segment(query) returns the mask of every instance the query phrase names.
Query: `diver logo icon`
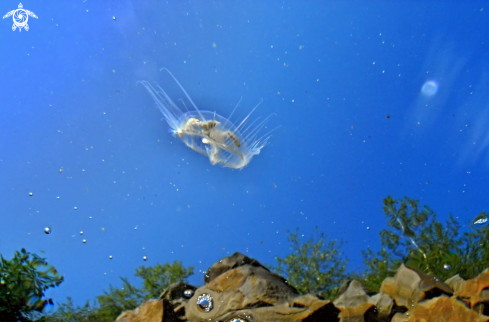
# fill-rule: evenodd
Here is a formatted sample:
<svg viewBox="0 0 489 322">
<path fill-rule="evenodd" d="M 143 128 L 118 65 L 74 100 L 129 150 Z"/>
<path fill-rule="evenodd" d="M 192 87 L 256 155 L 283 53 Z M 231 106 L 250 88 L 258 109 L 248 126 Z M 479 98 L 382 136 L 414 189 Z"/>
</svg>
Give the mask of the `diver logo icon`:
<svg viewBox="0 0 489 322">
<path fill-rule="evenodd" d="M 20 33 L 23 27 L 27 32 L 29 29 L 29 27 L 27 23 L 28 19 L 28 16 L 38 19 L 38 18 L 33 12 L 23 9 L 23 5 L 19 2 L 18 9 L 10 11 L 5 16 L 4 14 L 3 19 L 7 18 L 8 17 L 13 16 L 13 20 L 14 24 L 12 26 L 12 30 L 14 31 L 18 28 Z"/>
</svg>

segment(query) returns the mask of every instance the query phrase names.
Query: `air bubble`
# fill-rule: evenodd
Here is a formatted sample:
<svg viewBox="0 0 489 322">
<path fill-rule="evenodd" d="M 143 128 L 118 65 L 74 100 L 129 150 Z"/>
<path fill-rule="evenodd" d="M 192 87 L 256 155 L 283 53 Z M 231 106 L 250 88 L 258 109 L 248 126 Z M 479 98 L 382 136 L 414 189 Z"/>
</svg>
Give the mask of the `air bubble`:
<svg viewBox="0 0 489 322">
<path fill-rule="evenodd" d="M 194 292 L 193 290 L 189 289 L 188 289 L 184 291 L 183 294 L 185 298 L 191 298 L 193 296 Z"/>
<path fill-rule="evenodd" d="M 481 227 L 483 227 L 487 225 L 489 217 L 484 213 L 486 212 L 482 212 L 482 213 L 478 215 L 478 216 L 474 218 L 473 222 L 474 226 Z"/>
<path fill-rule="evenodd" d="M 51 228 L 50 227 L 46 227 L 44 230 L 45 234 L 50 234 L 51 232 Z"/>
</svg>

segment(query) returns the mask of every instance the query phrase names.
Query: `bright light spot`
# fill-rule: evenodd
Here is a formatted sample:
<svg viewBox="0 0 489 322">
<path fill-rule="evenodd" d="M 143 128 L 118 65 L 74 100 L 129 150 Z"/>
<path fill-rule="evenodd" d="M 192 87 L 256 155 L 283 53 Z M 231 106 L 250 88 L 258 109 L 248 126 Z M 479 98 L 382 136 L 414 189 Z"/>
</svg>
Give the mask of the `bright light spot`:
<svg viewBox="0 0 489 322">
<path fill-rule="evenodd" d="M 438 89 L 438 84 L 434 81 L 426 81 L 423 85 L 421 89 L 422 94 L 428 97 L 430 97 L 436 94 Z"/>
</svg>

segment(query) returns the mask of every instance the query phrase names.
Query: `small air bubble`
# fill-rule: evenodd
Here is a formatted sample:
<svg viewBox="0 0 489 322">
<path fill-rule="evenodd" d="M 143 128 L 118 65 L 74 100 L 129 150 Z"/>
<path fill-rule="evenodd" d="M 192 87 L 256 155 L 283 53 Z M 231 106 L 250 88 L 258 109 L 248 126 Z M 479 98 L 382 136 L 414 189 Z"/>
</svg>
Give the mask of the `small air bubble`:
<svg viewBox="0 0 489 322">
<path fill-rule="evenodd" d="M 143 260 L 146 261 L 147 261 L 147 256 L 143 256 Z"/>
<path fill-rule="evenodd" d="M 51 232 L 51 228 L 50 227 L 46 227 L 44 230 L 45 234 L 50 234 Z"/>
<path fill-rule="evenodd" d="M 110 254 L 109 259 L 112 259 L 114 257 L 111 255 Z"/>
<path fill-rule="evenodd" d="M 80 231 L 80 235 L 83 235 L 84 232 L 82 231 Z"/>
<path fill-rule="evenodd" d="M 33 196 L 33 192 L 29 192 L 29 196 Z"/>
<path fill-rule="evenodd" d="M 86 243 L 88 241 L 85 239 L 83 239 L 83 243 Z"/>
<path fill-rule="evenodd" d="M 76 207 L 75 205 L 74 210 L 77 210 L 77 206 Z"/>
</svg>

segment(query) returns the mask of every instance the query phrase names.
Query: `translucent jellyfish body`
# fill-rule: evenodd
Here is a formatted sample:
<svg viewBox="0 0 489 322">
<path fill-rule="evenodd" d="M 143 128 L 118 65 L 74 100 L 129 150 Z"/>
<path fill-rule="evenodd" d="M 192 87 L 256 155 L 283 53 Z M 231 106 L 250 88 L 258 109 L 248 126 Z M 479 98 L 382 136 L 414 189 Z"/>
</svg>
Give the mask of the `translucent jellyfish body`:
<svg viewBox="0 0 489 322">
<path fill-rule="evenodd" d="M 269 133 L 260 136 L 259 132 L 263 129 L 271 115 L 262 120 L 258 118 L 251 122 L 250 117 L 259 104 L 237 125 L 230 120 L 233 113 L 227 118 L 210 111 L 199 110 L 177 79 L 167 69 L 163 69 L 173 78 L 192 105 L 193 110 L 182 111 L 158 84 L 152 85 L 146 81 L 139 82 L 148 90 L 168 124 L 172 133 L 177 136 L 189 147 L 195 151 L 208 157 L 213 165 L 219 164 L 225 167 L 236 169 L 241 169 L 247 165 L 255 155 L 259 154 L 262 148 L 266 145 L 269 138 Z"/>
</svg>

